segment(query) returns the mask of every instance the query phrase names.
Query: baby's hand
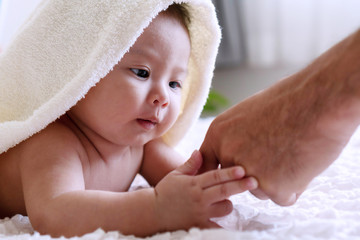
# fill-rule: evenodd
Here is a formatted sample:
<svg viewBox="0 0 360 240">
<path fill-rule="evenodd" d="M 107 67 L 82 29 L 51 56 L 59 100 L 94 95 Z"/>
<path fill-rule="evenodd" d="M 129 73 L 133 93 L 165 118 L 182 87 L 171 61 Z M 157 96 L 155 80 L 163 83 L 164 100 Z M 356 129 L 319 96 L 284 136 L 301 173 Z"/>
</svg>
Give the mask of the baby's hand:
<svg viewBox="0 0 360 240">
<path fill-rule="evenodd" d="M 202 158 L 199 151 L 195 151 L 187 162 L 170 173 L 161 180 L 155 188 L 156 197 L 155 204 L 155 210 L 160 224 L 159 228 L 164 231 L 168 231 L 180 229 L 188 229 L 192 227 L 206 228 L 219 227 L 216 223 L 212 222 L 210 218 L 225 216 L 232 211 L 232 203 L 227 198 L 232 195 L 257 188 L 257 181 L 252 177 L 245 177 L 245 173 L 243 168 L 238 166 L 225 169 L 220 169 L 214 170 L 195 176 L 202 164 Z"/>
</svg>

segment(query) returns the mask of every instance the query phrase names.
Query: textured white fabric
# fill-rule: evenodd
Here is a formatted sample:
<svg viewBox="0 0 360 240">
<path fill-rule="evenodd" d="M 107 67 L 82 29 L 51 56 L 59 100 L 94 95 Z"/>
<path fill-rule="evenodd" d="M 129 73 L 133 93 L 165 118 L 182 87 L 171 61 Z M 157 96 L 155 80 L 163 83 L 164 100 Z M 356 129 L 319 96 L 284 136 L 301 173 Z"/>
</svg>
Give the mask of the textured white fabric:
<svg viewBox="0 0 360 240">
<path fill-rule="evenodd" d="M 230 215 L 215 220 L 226 229 L 202 230 L 194 228 L 189 231 L 181 231 L 161 233 L 145 239 L 152 240 L 237 240 L 241 239 L 286 240 L 345 239 L 343 240 L 360 239 L 360 128 L 355 134 L 346 148 L 332 166 L 331 166 L 311 183 L 295 205 L 288 207 L 281 207 L 274 204 L 270 201 L 262 201 L 255 198 L 249 193 L 243 193 L 230 197 L 235 209 Z M 44 236 L 34 233 L 27 217 L 17 215 L 12 218 L 0 220 L 0 238 L 24 240 L 52 240 L 51 236 Z M 185 137 L 178 147 L 179 152 L 189 157 L 193 149 L 199 147 L 212 119 L 201 119 Z M 82 240 L 91 239 L 105 239 L 109 240 L 122 239 L 143 239 L 130 236 L 125 236 L 118 232 L 105 232 L 98 228 L 98 230 L 78 238 L 73 238 Z M 141 178 L 137 178 L 132 187 L 133 189 L 146 187 L 146 183 Z"/>
<path fill-rule="evenodd" d="M 191 23 L 189 27 L 192 46 L 189 67 L 189 75 L 184 88 L 182 112 L 174 126 L 168 131 L 164 137 L 168 144 L 175 145 L 199 116 L 208 94 L 213 73 L 214 65 L 220 38 L 220 32 L 214 8 L 210 0 L 186 0 L 182 1 L 162 0 L 105 0 L 99 1 L 63 0 L 43 0 L 31 16 L 15 35 L 15 39 L 0 56 L 0 153 L 5 151 L 42 129 L 62 115 L 73 106 L 103 77 L 107 74 L 129 49 L 155 16 L 174 2 L 183 2 L 188 3 L 191 17 Z"/>
</svg>

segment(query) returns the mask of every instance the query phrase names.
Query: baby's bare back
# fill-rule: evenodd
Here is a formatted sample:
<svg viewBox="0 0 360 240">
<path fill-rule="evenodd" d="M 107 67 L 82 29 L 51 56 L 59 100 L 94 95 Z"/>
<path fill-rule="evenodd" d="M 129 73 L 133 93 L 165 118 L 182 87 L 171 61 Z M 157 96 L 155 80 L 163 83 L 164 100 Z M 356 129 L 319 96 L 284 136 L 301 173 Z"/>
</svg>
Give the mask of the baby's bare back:
<svg viewBox="0 0 360 240">
<path fill-rule="evenodd" d="M 26 212 L 24 202 L 22 187 L 21 178 L 19 168 L 19 161 L 21 154 L 21 145 L 19 145 L 0 155 L 0 217 L 2 218 L 7 216 L 11 216 L 15 214 L 25 214 Z"/>
</svg>

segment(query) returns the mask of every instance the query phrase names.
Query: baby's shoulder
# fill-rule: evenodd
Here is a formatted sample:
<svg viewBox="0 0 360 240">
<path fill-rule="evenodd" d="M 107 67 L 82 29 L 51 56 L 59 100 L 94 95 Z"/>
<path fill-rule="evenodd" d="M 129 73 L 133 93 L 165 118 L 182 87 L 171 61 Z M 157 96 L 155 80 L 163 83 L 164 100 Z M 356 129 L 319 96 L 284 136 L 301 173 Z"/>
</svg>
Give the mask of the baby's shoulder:
<svg viewBox="0 0 360 240">
<path fill-rule="evenodd" d="M 67 126 L 60 121 L 55 121 L 47 126 L 46 128 L 31 137 L 24 142 L 21 147 L 24 154 L 28 155 L 35 154 L 39 155 L 40 154 L 44 155 L 50 154 L 54 156 L 58 155 L 67 154 L 77 154 L 81 149 L 82 145 L 75 133 Z"/>
<path fill-rule="evenodd" d="M 66 145 L 69 145 L 79 141 L 78 137 L 76 135 L 70 127 L 60 121 L 55 121 L 49 125 L 41 131 L 32 137 L 34 141 L 39 142 L 45 141 L 48 143 L 52 143 L 57 141 Z"/>
</svg>

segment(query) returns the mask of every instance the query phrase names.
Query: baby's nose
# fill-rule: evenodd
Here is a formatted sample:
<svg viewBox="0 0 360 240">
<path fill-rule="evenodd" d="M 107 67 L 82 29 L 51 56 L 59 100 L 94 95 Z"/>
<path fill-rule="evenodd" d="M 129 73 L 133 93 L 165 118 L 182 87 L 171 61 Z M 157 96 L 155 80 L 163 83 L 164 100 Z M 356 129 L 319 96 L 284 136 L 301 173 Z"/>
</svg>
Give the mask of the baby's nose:
<svg viewBox="0 0 360 240">
<path fill-rule="evenodd" d="M 154 105 L 163 107 L 163 108 L 168 106 L 169 104 L 169 99 L 167 91 L 163 88 L 165 87 L 161 87 L 157 86 L 159 87 L 154 87 L 156 88 L 152 91 L 150 99 L 150 102 Z"/>
</svg>

